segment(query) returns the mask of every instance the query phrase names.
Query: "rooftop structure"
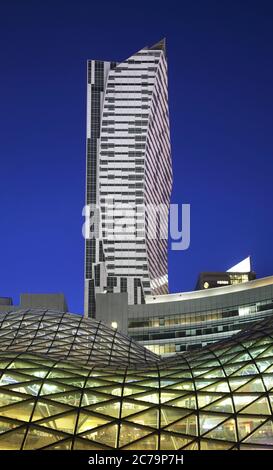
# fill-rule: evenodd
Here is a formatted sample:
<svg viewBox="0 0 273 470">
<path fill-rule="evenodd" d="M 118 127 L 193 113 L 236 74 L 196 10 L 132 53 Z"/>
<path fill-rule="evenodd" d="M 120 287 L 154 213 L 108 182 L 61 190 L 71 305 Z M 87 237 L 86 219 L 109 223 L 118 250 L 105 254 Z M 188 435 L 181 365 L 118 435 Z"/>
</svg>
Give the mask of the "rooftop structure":
<svg viewBox="0 0 273 470">
<path fill-rule="evenodd" d="M 86 450 L 109 450 L 113 449 L 132 450 L 218 450 L 223 449 L 258 450 L 273 449 L 272 405 L 273 401 L 273 319 L 269 318 L 236 335 L 229 339 L 202 349 L 162 360 L 124 336 L 92 320 L 84 320 L 74 315 L 45 311 L 30 310 L 0 315 L 0 365 L 1 369 L 0 390 L 0 449 L 25 450 L 31 449 Z"/>
</svg>

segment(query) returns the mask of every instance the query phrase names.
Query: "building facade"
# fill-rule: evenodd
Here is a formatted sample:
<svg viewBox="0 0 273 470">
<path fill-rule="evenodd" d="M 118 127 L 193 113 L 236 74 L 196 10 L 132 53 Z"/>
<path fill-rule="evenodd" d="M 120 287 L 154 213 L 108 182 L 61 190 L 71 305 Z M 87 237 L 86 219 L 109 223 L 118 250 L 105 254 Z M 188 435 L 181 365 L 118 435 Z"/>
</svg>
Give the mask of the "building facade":
<svg viewBox="0 0 273 470">
<path fill-rule="evenodd" d="M 249 282 L 191 292 L 146 297 L 146 305 L 130 305 L 126 307 L 126 300 L 117 297 L 108 300 L 108 307 L 103 295 L 98 297 L 98 304 L 102 303 L 103 308 L 98 306 L 98 318 L 110 325 L 114 323 L 116 327 L 140 343 L 151 351 L 164 356 L 186 351 L 202 348 L 218 341 L 226 339 L 243 329 L 247 328 L 255 322 L 273 316 L 273 276 L 257 279 Z"/>
<path fill-rule="evenodd" d="M 247 282 L 256 278 L 256 274 L 253 271 L 244 273 L 238 272 L 201 272 L 199 276 L 197 281 L 196 290 L 208 289 L 220 287 Z"/>
<path fill-rule="evenodd" d="M 43 308 L 57 310 L 60 312 L 65 312 L 69 311 L 66 299 L 63 293 L 42 293 L 38 294 L 28 293 L 24 293 L 20 295 L 20 300 L 19 305 L 13 305 L 13 299 L 9 297 L 0 297 L 0 312 L 6 312 L 32 308 L 36 309 L 39 308 Z"/>
<path fill-rule="evenodd" d="M 151 47 L 142 49 L 121 63 L 107 62 L 92 60 L 88 61 L 87 114 L 87 138 L 86 203 L 88 214 L 92 217 L 86 239 L 85 256 L 85 316 L 94 317 L 96 312 L 96 295 L 103 292 L 114 293 L 128 293 L 128 304 L 139 304 L 144 302 L 144 296 L 151 294 L 163 294 L 168 292 L 167 239 L 168 227 L 168 213 L 172 183 L 172 170 L 170 145 L 166 48 L 164 40 Z"/>
<path fill-rule="evenodd" d="M 256 279 L 256 275 L 251 266 L 251 260 L 250 256 L 229 269 L 225 272 L 201 272 L 198 278 L 196 289 L 197 290 L 207 289 L 229 285 L 238 284 L 250 281 Z"/>
</svg>

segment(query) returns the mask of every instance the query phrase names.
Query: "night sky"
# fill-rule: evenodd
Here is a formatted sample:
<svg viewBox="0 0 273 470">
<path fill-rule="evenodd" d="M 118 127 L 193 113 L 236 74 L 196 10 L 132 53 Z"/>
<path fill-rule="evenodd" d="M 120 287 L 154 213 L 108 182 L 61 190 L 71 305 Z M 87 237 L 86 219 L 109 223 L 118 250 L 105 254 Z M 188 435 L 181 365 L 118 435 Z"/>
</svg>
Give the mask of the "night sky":
<svg viewBox="0 0 273 470">
<path fill-rule="evenodd" d="M 0 170 L 0 223 L 0 296 L 12 296 L 17 303 L 21 292 L 65 292 L 71 312 L 83 312 L 84 241 L 81 232 L 85 185 L 86 59 L 122 61 L 141 48 L 166 37 L 169 69 L 169 94 L 174 182 L 172 201 L 178 203 L 191 203 L 191 246 L 187 251 L 169 252 L 169 276 L 171 292 L 193 290 L 199 271 L 225 270 L 248 255 L 252 255 L 254 268 L 259 277 L 273 274 L 273 183 L 273 2 L 260 0 L 199 1 L 195 0 L 141 1 L 54 1 L 0 0 Z"/>
</svg>

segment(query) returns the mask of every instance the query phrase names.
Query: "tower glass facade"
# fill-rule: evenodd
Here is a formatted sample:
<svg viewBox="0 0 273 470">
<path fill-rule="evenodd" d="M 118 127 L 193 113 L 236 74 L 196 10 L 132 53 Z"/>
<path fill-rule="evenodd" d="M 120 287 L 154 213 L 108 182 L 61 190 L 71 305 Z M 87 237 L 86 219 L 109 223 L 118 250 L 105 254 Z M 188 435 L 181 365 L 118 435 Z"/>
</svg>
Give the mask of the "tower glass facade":
<svg viewBox="0 0 273 470">
<path fill-rule="evenodd" d="M 166 43 L 162 41 L 152 47 L 143 49 L 121 63 L 88 60 L 87 123 L 87 158 L 86 203 L 91 207 L 89 214 L 94 217 L 95 223 L 90 225 L 90 235 L 86 240 L 85 277 L 85 316 L 95 316 L 95 298 L 97 293 L 107 292 L 111 293 L 128 292 L 128 304 L 144 303 L 144 295 L 168 293 L 167 241 L 168 221 L 168 212 L 172 183 L 172 171 L 170 145 L 167 76 Z"/>
</svg>

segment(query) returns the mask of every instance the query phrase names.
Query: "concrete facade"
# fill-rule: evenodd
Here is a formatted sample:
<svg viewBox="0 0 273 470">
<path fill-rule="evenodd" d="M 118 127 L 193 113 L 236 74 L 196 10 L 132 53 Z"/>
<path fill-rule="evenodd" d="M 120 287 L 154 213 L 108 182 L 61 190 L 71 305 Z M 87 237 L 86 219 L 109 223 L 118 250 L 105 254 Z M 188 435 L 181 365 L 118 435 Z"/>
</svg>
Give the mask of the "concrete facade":
<svg viewBox="0 0 273 470">
<path fill-rule="evenodd" d="M 0 312 L 20 310 L 21 309 L 41 309 L 39 308 L 57 310 L 61 312 L 67 312 L 68 308 L 66 300 L 64 294 L 60 293 L 46 294 L 29 294 L 25 293 L 20 295 L 20 305 L 13 305 L 12 298 L 0 298 Z"/>
</svg>

